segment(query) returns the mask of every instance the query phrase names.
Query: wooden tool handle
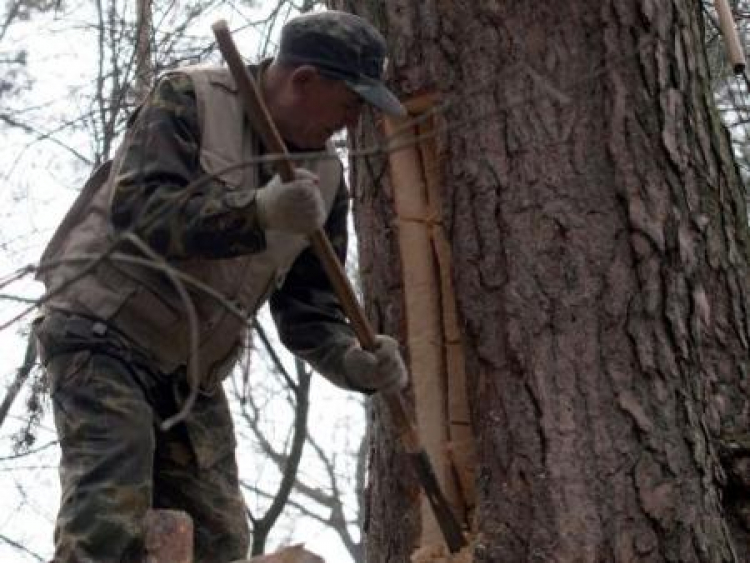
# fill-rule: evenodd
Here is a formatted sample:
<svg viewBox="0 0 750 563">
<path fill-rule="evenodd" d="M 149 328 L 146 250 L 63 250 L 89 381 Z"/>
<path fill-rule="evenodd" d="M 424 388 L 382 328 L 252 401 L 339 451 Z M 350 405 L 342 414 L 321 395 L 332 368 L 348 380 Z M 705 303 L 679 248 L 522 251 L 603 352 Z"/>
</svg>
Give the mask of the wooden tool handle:
<svg viewBox="0 0 750 563">
<path fill-rule="evenodd" d="M 276 163 L 277 171 L 284 182 L 292 180 L 295 174 L 284 143 L 262 99 L 262 95 L 256 83 L 244 64 L 224 20 L 219 20 L 211 26 L 219 48 L 237 85 L 249 119 L 268 151 L 282 156 Z M 420 443 L 419 437 L 400 392 L 394 391 L 383 394 L 391 416 L 405 450 L 413 460 L 417 472 L 451 552 L 457 552 L 465 542 L 459 525 L 453 516 L 440 488 L 428 459 Z M 357 301 L 355 292 L 328 238 L 321 228 L 310 236 L 312 248 L 322 264 L 345 313 L 351 324 L 363 349 L 373 351 L 376 345 L 376 335 Z"/>
<path fill-rule="evenodd" d="M 720 27 L 726 43 L 727 52 L 735 74 L 741 74 L 744 70 L 746 66 L 746 61 L 741 41 L 740 41 L 735 20 L 734 20 L 728 0 L 715 0 L 715 6 L 719 19 Z"/>
<path fill-rule="evenodd" d="M 249 118 L 269 153 L 288 156 L 286 147 L 262 99 L 262 95 L 256 82 L 249 73 L 234 43 L 225 21 L 220 19 L 211 26 L 217 41 L 218 46 L 234 78 Z M 358 302 L 353 288 L 328 238 L 322 229 L 318 229 L 310 237 L 312 247 L 324 269 L 363 349 L 370 351 L 374 350 L 376 343 L 376 335 Z M 417 453 L 421 448 L 419 439 L 399 392 L 383 393 L 407 453 Z M 277 172 L 283 181 L 291 181 L 295 174 L 290 158 L 281 158 L 275 161 Z"/>
</svg>

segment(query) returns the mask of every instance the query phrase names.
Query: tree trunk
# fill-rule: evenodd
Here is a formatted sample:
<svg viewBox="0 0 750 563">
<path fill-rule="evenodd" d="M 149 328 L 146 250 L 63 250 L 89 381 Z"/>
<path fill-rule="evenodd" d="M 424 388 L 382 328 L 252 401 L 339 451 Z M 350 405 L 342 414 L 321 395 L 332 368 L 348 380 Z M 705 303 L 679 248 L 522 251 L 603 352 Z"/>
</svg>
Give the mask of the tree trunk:
<svg viewBox="0 0 750 563">
<path fill-rule="evenodd" d="M 143 103 L 154 84 L 154 71 L 152 47 L 153 37 L 153 17 L 151 0 L 138 0 L 137 7 L 136 40 L 135 54 L 136 64 L 135 79 L 133 89 L 133 94 L 137 103 Z"/>
<path fill-rule="evenodd" d="M 726 136 L 714 111 L 702 41 L 700 1 L 588 0 L 554 3 L 384 0 L 377 2 L 331 2 L 336 8 L 355 8 L 385 32 L 391 49 L 391 85 L 407 99 L 433 100 L 434 154 L 437 158 L 441 206 L 437 217 L 427 218 L 444 232 L 451 251 L 450 276 L 454 287 L 466 373 L 468 404 L 476 446 L 476 488 L 462 516 L 470 527 L 475 562 L 550 561 L 731 561 L 744 558 L 746 540 L 732 542 L 737 489 L 728 488 L 719 455 L 735 456 L 747 431 L 748 313 L 748 227 L 744 197 Z M 401 234 L 410 218 L 398 214 L 398 182 L 385 157 L 354 158 L 352 174 L 364 293 L 374 326 L 411 344 L 408 275 Z M 419 506 L 419 489 L 390 430 L 386 411 L 375 408 L 369 499 L 368 561 L 403 563 L 425 539 L 425 517 Z M 355 137 L 354 148 L 370 147 L 383 132 L 378 120 L 367 114 Z M 419 380 L 414 381 L 415 412 L 420 413 Z"/>
</svg>

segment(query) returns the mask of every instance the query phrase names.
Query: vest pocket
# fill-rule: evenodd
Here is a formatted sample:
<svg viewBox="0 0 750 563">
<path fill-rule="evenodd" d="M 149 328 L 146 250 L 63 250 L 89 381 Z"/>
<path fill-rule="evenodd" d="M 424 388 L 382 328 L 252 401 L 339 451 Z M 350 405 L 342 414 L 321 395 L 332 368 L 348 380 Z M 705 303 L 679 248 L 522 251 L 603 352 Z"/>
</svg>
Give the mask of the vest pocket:
<svg viewBox="0 0 750 563">
<path fill-rule="evenodd" d="M 162 371 L 170 371 L 184 361 L 183 354 L 186 344 L 186 335 L 190 333 L 186 316 L 181 314 L 171 303 L 167 303 L 155 294 L 145 286 L 141 285 L 134 290 L 128 300 L 112 319 L 113 324 L 141 347 L 159 360 Z M 186 322 L 180 322 L 183 318 Z"/>
<path fill-rule="evenodd" d="M 97 318 L 107 321 L 115 316 L 122 307 L 131 297 L 136 292 L 137 288 L 125 286 L 120 286 L 119 288 L 107 287 L 93 283 L 88 284 L 85 280 L 81 282 L 85 287 L 85 301 L 84 305 L 89 312 Z"/>
</svg>

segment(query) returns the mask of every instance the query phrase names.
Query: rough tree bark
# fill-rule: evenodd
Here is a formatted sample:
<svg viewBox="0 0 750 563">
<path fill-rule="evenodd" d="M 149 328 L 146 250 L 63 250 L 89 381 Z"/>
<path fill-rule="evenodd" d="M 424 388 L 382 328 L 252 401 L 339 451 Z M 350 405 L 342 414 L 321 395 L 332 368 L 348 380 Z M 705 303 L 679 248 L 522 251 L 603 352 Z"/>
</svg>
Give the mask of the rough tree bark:
<svg viewBox="0 0 750 563">
<path fill-rule="evenodd" d="M 433 92 L 443 104 L 436 117 L 443 208 L 441 219 L 453 252 L 452 274 L 461 322 L 468 379 L 468 399 L 477 446 L 476 514 L 471 522 L 475 562 L 544 561 L 747 561 L 734 515 L 745 494 L 730 478 L 744 466 L 736 457 L 746 455 L 748 342 L 748 227 L 743 193 L 727 138 L 714 110 L 703 47 L 699 1 L 583 0 L 578 2 L 412 1 L 340 2 L 329 4 L 367 16 L 388 36 L 392 58 L 391 83 L 405 98 Z M 392 187 L 382 158 L 353 159 L 355 217 L 359 233 L 363 287 L 369 313 L 378 329 L 404 337 L 405 311 Z M 368 561 L 404 563 L 420 540 L 419 491 L 390 433 L 386 412 L 376 409 L 369 498 Z M 367 116 L 353 140 L 356 149 L 372 145 L 381 133 L 378 121 Z"/>
</svg>

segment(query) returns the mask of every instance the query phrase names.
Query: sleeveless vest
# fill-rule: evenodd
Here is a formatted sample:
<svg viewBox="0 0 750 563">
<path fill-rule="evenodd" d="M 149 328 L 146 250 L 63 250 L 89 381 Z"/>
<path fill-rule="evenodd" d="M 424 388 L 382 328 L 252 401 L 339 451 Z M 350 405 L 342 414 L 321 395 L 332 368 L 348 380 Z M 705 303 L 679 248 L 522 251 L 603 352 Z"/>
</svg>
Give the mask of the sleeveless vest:
<svg viewBox="0 0 750 563">
<path fill-rule="evenodd" d="M 126 335 L 155 361 L 157 367 L 166 374 L 187 365 L 190 352 L 190 324 L 184 299 L 172 281 L 160 269 L 112 258 L 101 259 L 91 272 L 79 277 L 88 262 L 100 256 L 113 242 L 109 207 L 123 152 L 122 145 L 113 161 L 104 165 L 92 175 L 51 240 L 42 257 L 42 268 L 37 277 L 45 283 L 49 296 L 46 307 L 92 316 L 103 320 Z M 267 230 L 265 251 L 227 259 L 202 259 L 170 260 L 169 265 L 212 290 L 243 312 L 245 318 L 239 319 L 213 296 L 189 283 L 182 284 L 197 316 L 199 369 L 204 378 L 214 381 L 227 374 L 234 364 L 249 319 L 281 283 L 296 258 L 309 244 L 305 237 Z M 178 70 L 190 77 L 195 88 L 201 138 L 200 163 L 206 174 L 218 176 L 229 190 L 258 188 L 259 165 L 236 166 L 257 156 L 258 139 L 244 117 L 242 104 L 229 70 L 216 67 L 195 66 Z M 318 174 L 326 211 L 330 213 L 340 183 L 341 165 L 338 159 L 320 159 L 298 164 Z"/>
</svg>

